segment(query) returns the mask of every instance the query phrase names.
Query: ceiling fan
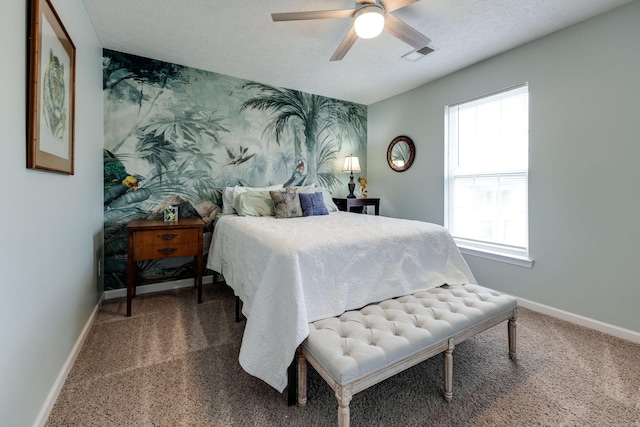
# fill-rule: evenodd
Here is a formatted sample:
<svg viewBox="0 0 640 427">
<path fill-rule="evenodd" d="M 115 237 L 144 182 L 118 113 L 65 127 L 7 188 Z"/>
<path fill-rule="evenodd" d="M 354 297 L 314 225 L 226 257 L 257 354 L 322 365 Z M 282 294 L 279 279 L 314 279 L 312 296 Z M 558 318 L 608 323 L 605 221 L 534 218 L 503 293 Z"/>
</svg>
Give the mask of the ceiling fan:
<svg viewBox="0 0 640 427">
<path fill-rule="evenodd" d="M 378 36 L 383 30 L 413 47 L 418 52 L 424 55 L 434 50 L 427 46 L 431 41 L 430 39 L 390 13 L 420 0 L 356 0 L 354 9 L 329 10 L 277 13 L 271 13 L 273 22 L 285 21 L 304 20 L 350 18 L 354 17 L 355 21 L 333 55 L 330 60 L 337 61 L 342 59 L 358 38 L 372 38 Z"/>
</svg>

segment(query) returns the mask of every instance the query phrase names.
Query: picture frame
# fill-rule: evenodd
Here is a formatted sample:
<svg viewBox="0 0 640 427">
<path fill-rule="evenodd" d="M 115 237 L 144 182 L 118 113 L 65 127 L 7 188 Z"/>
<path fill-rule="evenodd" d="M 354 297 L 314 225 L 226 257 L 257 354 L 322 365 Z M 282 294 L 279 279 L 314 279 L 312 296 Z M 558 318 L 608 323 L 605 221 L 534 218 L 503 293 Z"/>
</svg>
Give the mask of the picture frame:
<svg viewBox="0 0 640 427">
<path fill-rule="evenodd" d="M 28 115 L 27 168 L 74 175 L 75 70 L 76 64 L 75 47 L 61 20 L 49 0 L 30 0 L 29 50 Z"/>
<path fill-rule="evenodd" d="M 178 220 L 178 206 L 168 206 L 164 208 L 164 222 L 177 222 Z"/>
</svg>

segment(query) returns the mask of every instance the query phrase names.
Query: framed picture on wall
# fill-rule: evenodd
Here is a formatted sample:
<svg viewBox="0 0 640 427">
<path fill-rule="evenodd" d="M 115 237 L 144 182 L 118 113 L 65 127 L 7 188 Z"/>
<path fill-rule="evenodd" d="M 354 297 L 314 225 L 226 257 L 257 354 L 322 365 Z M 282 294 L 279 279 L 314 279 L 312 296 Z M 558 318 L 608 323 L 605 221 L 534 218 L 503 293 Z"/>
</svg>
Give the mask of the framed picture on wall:
<svg viewBox="0 0 640 427">
<path fill-rule="evenodd" d="M 29 57 L 29 74 L 28 89 L 29 97 L 27 159 L 27 167 L 72 175 L 74 171 L 74 114 L 75 92 L 75 47 L 58 15 L 49 0 L 30 0 Z"/>
</svg>

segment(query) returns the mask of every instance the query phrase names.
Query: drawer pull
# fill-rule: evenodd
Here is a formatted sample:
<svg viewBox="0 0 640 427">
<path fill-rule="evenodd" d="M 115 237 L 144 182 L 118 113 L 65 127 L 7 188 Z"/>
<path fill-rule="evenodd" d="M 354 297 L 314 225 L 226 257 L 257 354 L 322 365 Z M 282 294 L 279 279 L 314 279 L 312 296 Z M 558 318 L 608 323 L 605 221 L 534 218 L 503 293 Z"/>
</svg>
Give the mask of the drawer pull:
<svg viewBox="0 0 640 427">
<path fill-rule="evenodd" d="M 163 249 L 158 249 L 158 253 L 159 252 L 164 255 L 169 255 L 173 253 L 178 249 L 174 248 L 161 248 Z"/>
<path fill-rule="evenodd" d="M 168 241 L 173 239 L 178 236 L 178 234 L 166 233 L 167 234 L 162 234 L 158 235 L 159 238 L 163 240 Z"/>
</svg>

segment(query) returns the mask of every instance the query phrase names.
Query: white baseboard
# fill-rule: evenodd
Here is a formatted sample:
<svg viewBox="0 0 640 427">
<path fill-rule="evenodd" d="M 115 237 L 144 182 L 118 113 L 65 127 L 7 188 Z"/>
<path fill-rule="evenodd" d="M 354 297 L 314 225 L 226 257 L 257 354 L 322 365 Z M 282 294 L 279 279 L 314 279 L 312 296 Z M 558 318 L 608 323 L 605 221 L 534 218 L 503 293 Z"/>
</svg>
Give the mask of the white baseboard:
<svg viewBox="0 0 640 427">
<path fill-rule="evenodd" d="M 525 308 L 566 321 L 624 339 L 640 344 L 640 332 L 638 332 L 612 325 L 599 321 L 575 314 L 555 308 L 517 297 L 519 305 Z"/>
<path fill-rule="evenodd" d="M 185 288 L 194 286 L 194 282 L 192 278 L 156 283 L 138 286 L 136 288 L 136 295 L 165 291 L 175 289 Z M 104 299 L 107 300 L 117 298 L 126 297 L 126 288 L 116 289 L 104 291 Z M 205 284 L 213 283 L 213 275 L 202 277 L 202 283 Z M 220 279 L 222 275 L 217 274 L 218 279 Z"/>
<path fill-rule="evenodd" d="M 83 344 L 94 321 L 104 297 L 98 301 L 85 325 L 82 330 L 52 387 L 33 425 L 35 427 L 43 427 L 46 422 L 57 399 L 59 394 Z"/>
</svg>

